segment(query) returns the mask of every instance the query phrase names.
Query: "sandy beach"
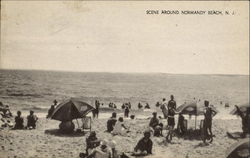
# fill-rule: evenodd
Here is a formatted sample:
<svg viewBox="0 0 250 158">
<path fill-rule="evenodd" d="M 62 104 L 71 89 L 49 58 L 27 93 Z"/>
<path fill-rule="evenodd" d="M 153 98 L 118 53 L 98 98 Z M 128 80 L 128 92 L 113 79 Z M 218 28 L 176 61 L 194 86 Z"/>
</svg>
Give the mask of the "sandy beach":
<svg viewBox="0 0 250 158">
<path fill-rule="evenodd" d="M 41 117 L 38 122 L 37 129 L 33 130 L 14 130 L 4 129 L 0 131 L 0 147 L 1 158 L 14 157 L 37 157 L 41 158 L 50 157 L 79 157 L 79 153 L 85 151 L 85 140 L 88 135 L 88 131 L 85 135 L 78 133 L 80 134 L 65 135 L 57 133 L 59 121 L 51 120 Z M 152 158 L 184 158 L 188 157 L 193 158 L 205 157 L 203 158 L 225 157 L 225 151 L 234 143 L 238 141 L 227 137 L 226 131 L 241 131 L 241 119 L 228 119 L 224 120 L 220 119 L 215 119 L 213 123 L 213 131 L 216 136 L 211 144 L 204 146 L 200 138 L 198 131 L 194 132 L 194 119 L 188 120 L 188 125 L 189 133 L 181 137 L 176 135 L 173 139 L 172 143 L 167 143 L 164 141 L 164 137 L 151 137 L 153 141 L 153 155 L 147 157 Z M 102 118 L 98 119 L 94 119 L 92 123 L 92 130 L 96 131 L 98 139 L 115 140 L 117 143 L 117 148 L 119 152 L 128 152 L 132 151 L 137 142 L 142 137 L 144 129 L 148 128 L 149 119 L 125 119 L 125 124 L 130 127 L 130 133 L 126 136 L 113 136 L 109 133 L 105 132 L 107 118 Z M 166 120 L 162 119 L 160 121 L 166 124 Z M 163 135 L 166 135 L 166 131 L 164 131 Z M 198 124 L 196 129 L 199 129 Z M 77 126 L 76 122 L 73 123 Z"/>
</svg>

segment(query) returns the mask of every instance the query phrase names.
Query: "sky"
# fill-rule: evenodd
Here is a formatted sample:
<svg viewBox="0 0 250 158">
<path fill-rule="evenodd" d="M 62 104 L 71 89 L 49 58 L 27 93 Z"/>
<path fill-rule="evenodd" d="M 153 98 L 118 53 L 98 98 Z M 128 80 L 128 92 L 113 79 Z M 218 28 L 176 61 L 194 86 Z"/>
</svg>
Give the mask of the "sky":
<svg viewBox="0 0 250 158">
<path fill-rule="evenodd" d="M 140 2 L 124 1 L 116 2 L 100 1 L 96 2 L 70 1 L 1 1 L 1 45 L 0 68 L 5 69 L 24 69 L 47 70 L 77 71 L 90 72 L 136 72 L 149 73 L 153 72 L 187 74 L 240 74 L 249 75 L 249 13 L 248 2 L 170 2 Z M 146 10 L 217 10 L 234 12 L 235 15 L 153 15 L 146 14 Z"/>
</svg>

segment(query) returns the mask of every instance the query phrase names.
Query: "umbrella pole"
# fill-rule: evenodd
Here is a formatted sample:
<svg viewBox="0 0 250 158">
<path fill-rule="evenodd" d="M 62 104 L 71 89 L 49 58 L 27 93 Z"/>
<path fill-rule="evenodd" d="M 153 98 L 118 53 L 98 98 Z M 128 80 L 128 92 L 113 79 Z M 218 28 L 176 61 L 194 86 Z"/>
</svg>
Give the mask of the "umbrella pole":
<svg viewBox="0 0 250 158">
<path fill-rule="evenodd" d="M 196 127 L 197 115 L 195 115 L 195 129 L 196 131 Z"/>
<path fill-rule="evenodd" d="M 79 126 L 78 119 L 76 119 L 78 127 L 79 129 Z"/>
</svg>

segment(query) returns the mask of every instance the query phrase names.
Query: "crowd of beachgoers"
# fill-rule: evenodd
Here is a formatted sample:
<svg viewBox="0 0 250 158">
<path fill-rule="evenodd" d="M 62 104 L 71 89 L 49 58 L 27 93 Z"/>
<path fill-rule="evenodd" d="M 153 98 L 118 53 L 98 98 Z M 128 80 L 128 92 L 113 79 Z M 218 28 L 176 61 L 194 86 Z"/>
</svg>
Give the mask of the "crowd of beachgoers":
<svg viewBox="0 0 250 158">
<path fill-rule="evenodd" d="M 176 102 L 174 97 L 172 94 L 168 102 L 164 97 L 161 102 L 157 102 L 154 106 L 160 110 L 163 117 L 159 116 L 159 112 L 153 111 L 149 120 L 145 119 L 143 123 L 144 126 L 139 129 L 140 125 L 138 124 L 124 123 L 130 119 L 132 123 L 134 119 L 139 122 L 134 114 L 129 114 L 133 110 L 130 102 L 123 103 L 121 107 L 123 115 L 114 111 L 110 113 L 111 117 L 103 120 L 99 118 L 100 109 L 104 106 L 99 100 L 95 101 L 94 109 L 90 110 L 92 113 L 92 123 L 98 122 L 101 128 L 95 125 L 89 128 L 92 130 L 87 134 L 83 135 L 85 139 L 84 145 L 85 149 L 81 149 L 79 153 L 79 157 L 96 158 L 116 158 L 139 157 L 147 156 L 149 157 L 156 156 L 158 152 L 164 155 L 164 152 L 159 152 L 159 146 L 163 146 L 174 145 L 177 141 L 174 137 L 179 138 L 192 134 L 196 135 L 197 130 L 190 133 L 187 126 L 187 121 L 183 115 L 182 111 L 178 111 Z M 37 130 L 37 126 L 40 127 L 39 120 L 32 109 L 26 119 L 24 119 L 21 111 L 17 111 L 15 118 L 10 110 L 9 106 L 1 103 L 0 108 L 1 116 L 1 140 L 5 134 L 6 139 L 13 130 L 16 135 L 15 131 L 20 131 L 26 129 L 34 131 Z M 203 110 L 203 119 L 199 131 L 201 133 L 199 139 L 201 147 L 213 146 L 214 139 L 217 139 L 217 128 L 213 133 L 213 117 L 219 112 L 205 99 Z M 250 107 L 243 113 L 238 106 L 234 106 L 238 115 L 242 120 L 241 124 L 242 130 L 239 135 L 239 139 L 248 138 L 250 133 Z M 134 147 L 130 151 L 125 147 L 121 147 L 123 137 L 125 142 L 127 138 L 132 138 L 133 136 L 137 137 L 141 137 L 134 145 Z M 50 107 L 45 122 L 43 117 L 41 121 L 43 125 L 47 123 L 49 119 L 53 119 L 53 114 L 55 113 L 55 109 L 60 105 L 55 99 L 54 104 Z M 139 101 L 137 108 L 140 109 L 151 109 L 150 105 L 147 102 L 144 107 Z M 109 108 L 114 109 L 118 108 L 116 104 L 111 101 L 108 105 Z M 1 153 L 9 154 L 5 150 L 5 146 L 2 145 Z M 78 129 L 75 132 L 73 128 L 71 132 L 80 133 L 85 131 Z M 111 138 L 117 138 L 117 136 L 121 138 L 119 142 L 118 142 Z M 157 138 L 161 139 L 163 141 L 155 143 Z M 157 147 L 158 151 L 154 152 L 154 147 Z M 63 129 L 57 131 L 64 133 Z M 200 155 L 194 155 L 189 157 L 196 157 Z M 188 157 L 189 153 L 185 153 L 185 156 Z M 60 157 L 66 157 L 65 155 L 61 154 Z M 176 116 L 178 116 L 178 120 L 175 120 Z M 204 157 L 209 157 L 212 155 L 207 155 Z M 226 102 L 225 107 L 229 106 Z M 98 120 L 102 120 L 101 124 Z M 109 137 L 109 140 L 104 138 Z M 65 124 L 65 126 L 71 126 L 66 124 Z M 108 134 L 110 136 L 103 136 Z M 68 127 L 64 127 L 65 130 Z M 64 150 L 62 145 L 62 150 Z"/>
</svg>

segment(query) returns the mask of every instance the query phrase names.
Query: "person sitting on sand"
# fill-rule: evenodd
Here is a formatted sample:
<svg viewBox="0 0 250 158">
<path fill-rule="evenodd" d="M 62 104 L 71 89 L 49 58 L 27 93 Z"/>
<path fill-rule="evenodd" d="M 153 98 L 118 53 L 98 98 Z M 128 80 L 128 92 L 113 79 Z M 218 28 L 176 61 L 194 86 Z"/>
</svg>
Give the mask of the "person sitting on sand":
<svg viewBox="0 0 250 158">
<path fill-rule="evenodd" d="M 107 132 L 109 132 L 113 131 L 115 125 L 117 121 L 116 116 L 117 116 L 115 112 L 113 112 L 111 118 L 108 119 L 107 124 Z"/>
<path fill-rule="evenodd" d="M 150 121 L 149 125 L 154 131 L 155 129 L 155 128 L 158 124 L 159 126 L 159 119 L 157 117 L 157 113 L 155 112 L 153 112 L 153 116 Z"/>
<path fill-rule="evenodd" d="M 213 135 L 212 130 L 212 117 L 218 112 L 214 111 L 210 106 L 209 108 L 209 101 L 205 100 L 204 103 L 205 107 L 204 112 L 204 125 L 203 123 L 204 137 L 203 142 L 205 142 L 207 138 L 209 138 L 210 136 L 211 140 L 210 142 L 212 142 L 213 138 L 212 140 Z"/>
<path fill-rule="evenodd" d="M 86 139 L 86 153 L 87 155 L 92 152 L 93 149 L 100 145 L 100 140 L 98 140 L 98 138 L 96 136 L 96 132 L 95 131 L 91 131 L 90 134 Z"/>
<path fill-rule="evenodd" d="M 174 100 L 174 96 L 172 95 L 171 94 L 170 99 L 168 103 L 168 109 L 170 107 L 174 108 L 175 111 L 176 109 L 176 101 Z"/>
<path fill-rule="evenodd" d="M 36 123 L 38 119 L 38 118 L 35 114 L 34 116 L 34 111 L 31 110 L 30 113 L 31 114 L 27 116 L 27 129 L 35 129 L 36 127 Z"/>
<path fill-rule="evenodd" d="M 163 128 L 163 125 L 164 124 L 160 123 L 155 127 L 154 132 L 154 136 L 158 137 L 163 136 L 162 132 Z"/>
<path fill-rule="evenodd" d="M 104 140 L 102 141 L 101 142 L 100 148 L 96 148 L 93 150 L 92 151 L 86 158 L 111 158 L 112 156 L 112 154 L 110 150 L 107 145 L 107 141 Z"/>
<path fill-rule="evenodd" d="M 15 118 L 15 124 L 13 129 L 23 129 L 24 127 L 23 123 L 24 123 L 23 117 L 21 117 L 21 111 L 17 111 L 17 116 Z"/>
<path fill-rule="evenodd" d="M 145 156 L 149 154 L 152 154 L 152 150 L 153 144 L 152 140 L 150 138 L 151 134 L 149 130 L 148 130 L 144 132 L 144 137 L 138 141 L 138 142 L 134 149 L 134 153 L 131 155 L 136 156 Z"/>
<path fill-rule="evenodd" d="M 123 118 L 121 117 L 119 117 L 118 121 L 116 123 L 112 132 L 110 132 L 114 135 L 124 135 L 129 132 L 127 127 L 124 125 Z"/>
<path fill-rule="evenodd" d="M 244 138 L 249 134 L 250 136 L 250 107 L 247 107 L 246 113 L 243 113 L 236 104 L 235 106 L 237 110 L 237 114 L 241 117 L 242 121 L 242 132 L 243 130 L 242 137 Z"/>
</svg>

